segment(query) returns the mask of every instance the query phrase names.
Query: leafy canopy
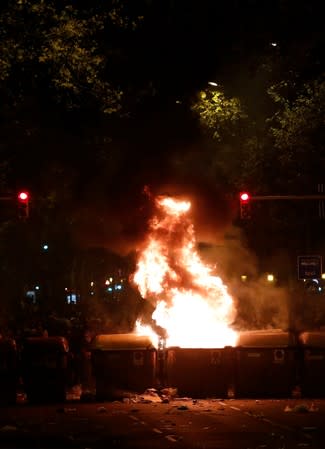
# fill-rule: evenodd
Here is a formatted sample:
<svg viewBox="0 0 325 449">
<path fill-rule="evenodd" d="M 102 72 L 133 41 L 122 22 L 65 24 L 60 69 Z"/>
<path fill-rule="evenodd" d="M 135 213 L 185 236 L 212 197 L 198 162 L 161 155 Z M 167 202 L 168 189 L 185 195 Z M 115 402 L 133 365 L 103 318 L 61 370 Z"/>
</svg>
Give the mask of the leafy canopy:
<svg viewBox="0 0 325 449">
<path fill-rule="evenodd" d="M 194 102 L 192 109 L 199 117 L 200 121 L 204 128 L 212 131 L 213 137 L 219 141 L 227 136 L 234 136 L 238 130 L 236 128 L 247 116 L 243 110 L 239 99 L 235 97 L 228 98 L 221 89 L 210 91 L 212 90 L 207 89 L 202 91 L 201 92 L 198 101 Z"/>
<path fill-rule="evenodd" d="M 120 89 L 109 82 L 109 72 L 110 38 L 114 30 L 132 30 L 136 26 L 138 19 L 133 20 L 125 14 L 120 2 L 116 0 L 103 4 L 94 0 L 89 7 L 82 7 L 71 1 L 39 0 L 8 0 L 5 5 L 0 6 L 0 91 L 6 99 L 11 98 L 14 104 L 18 96 L 31 95 L 36 93 L 40 96 L 48 95 L 69 108 L 73 108 L 84 104 L 99 104 L 101 110 L 107 113 L 114 112 L 120 108 L 122 93 Z"/>
</svg>

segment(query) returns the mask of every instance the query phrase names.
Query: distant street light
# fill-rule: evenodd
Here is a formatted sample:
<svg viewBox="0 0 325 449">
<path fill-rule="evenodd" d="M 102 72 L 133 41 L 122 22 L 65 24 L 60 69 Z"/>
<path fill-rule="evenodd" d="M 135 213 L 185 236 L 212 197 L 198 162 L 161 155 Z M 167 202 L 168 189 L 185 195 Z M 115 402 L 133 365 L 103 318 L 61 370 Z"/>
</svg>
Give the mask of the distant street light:
<svg viewBox="0 0 325 449">
<path fill-rule="evenodd" d="M 274 282 L 274 275 L 272 274 L 267 274 L 267 281 L 270 282 Z"/>
<path fill-rule="evenodd" d="M 218 83 L 211 81 L 209 81 L 208 84 L 215 87 L 218 87 Z"/>
<path fill-rule="evenodd" d="M 43 248 L 44 251 L 47 251 L 49 247 L 48 244 L 43 244 L 42 248 Z"/>
</svg>

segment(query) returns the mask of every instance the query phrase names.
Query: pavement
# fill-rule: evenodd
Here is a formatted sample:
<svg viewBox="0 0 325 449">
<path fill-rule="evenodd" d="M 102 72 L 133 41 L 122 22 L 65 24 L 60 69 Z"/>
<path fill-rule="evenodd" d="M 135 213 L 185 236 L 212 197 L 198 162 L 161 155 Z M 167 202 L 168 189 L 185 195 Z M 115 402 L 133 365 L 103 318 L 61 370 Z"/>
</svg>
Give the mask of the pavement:
<svg viewBox="0 0 325 449">
<path fill-rule="evenodd" d="M 30 448 L 41 449 L 72 448 L 95 449 L 99 448 L 140 449 L 170 448 L 193 449 L 297 449 L 305 448 L 325 449 L 325 399 L 224 399 L 206 399 L 176 398 L 164 402 L 153 396 L 150 401 L 150 394 L 109 402 L 93 402 L 69 401 L 59 404 L 50 404 L 34 405 L 23 403 L 13 406 L 0 408 L 0 448 L 17 449 Z"/>
</svg>

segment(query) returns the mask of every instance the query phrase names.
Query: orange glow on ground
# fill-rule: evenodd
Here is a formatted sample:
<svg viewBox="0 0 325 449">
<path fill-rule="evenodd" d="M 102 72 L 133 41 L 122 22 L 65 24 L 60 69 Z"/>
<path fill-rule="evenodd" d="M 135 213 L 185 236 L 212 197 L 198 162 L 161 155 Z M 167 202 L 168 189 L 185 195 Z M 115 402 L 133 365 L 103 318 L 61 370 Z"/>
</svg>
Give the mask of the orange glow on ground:
<svg viewBox="0 0 325 449">
<path fill-rule="evenodd" d="M 137 266 L 133 279 L 143 297 L 149 300 L 154 300 L 155 309 L 152 317 L 158 325 L 166 330 L 168 336 L 166 346 L 176 346 L 192 348 L 220 348 L 226 346 L 235 346 L 237 339 L 237 334 L 230 326 L 233 320 L 235 311 L 233 301 L 220 277 L 214 275 L 210 266 L 204 264 L 197 251 L 194 228 L 188 214 L 191 204 L 187 201 L 181 201 L 174 198 L 161 196 L 156 199 L 157 212 L 150 223 L 150 232 L 142 250 L 139 255 Z M 138 324 L 137 333 L 142 332 L 141 328 Z"/>
</svg>

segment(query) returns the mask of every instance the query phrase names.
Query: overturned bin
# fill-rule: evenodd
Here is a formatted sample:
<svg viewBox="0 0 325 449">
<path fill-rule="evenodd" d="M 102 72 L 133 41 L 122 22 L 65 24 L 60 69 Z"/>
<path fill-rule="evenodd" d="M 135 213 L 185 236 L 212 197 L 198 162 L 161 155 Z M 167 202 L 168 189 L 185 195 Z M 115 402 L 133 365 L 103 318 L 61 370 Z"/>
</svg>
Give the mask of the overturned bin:
<svg viewBox="0 0 325 449">
<path fill-rule="evenodd" d="M 276 329 L 272 330 L 261 330 L 240 332 L 236 348 L 235 377 L 235 397 L 241 397 L 251 398 L 262 397 L 291 397 L 294 389 L 297 384 L 297 349 L 295 336 L 289 332 Z"/>
<path fill-rule="evenodd" d="M 233 385 L 234 359 L 234 350 L 232 347 L 216 348 L 192 348 L 170 347 L 167 349 L 166 362 L 166 381 L 168 386 L 177 388 L 178 395 L 194 398 L 204 398 L 208 397 L 221 398 L 227 398 Z"/>
<path fill-rule="evenodd" d="M 96 398 L 99 400 L 106 400 L 116 399 L 128 393 L 143 393 L 146 389 L 157 386 L 157 350 L 153 344 L 149 336 L 144 336 L 128 333 L 124 334 L 114 334 L 98 335 L 94 340 L 91 347 L 91 353 L 93 370 L 96 386 Z"/>
<path fill-rule="evenodd" d="M 325 331 L 304 331 L 299 336 L 299 342 L 301 353 L 300 371 L 301 375 L 300 383 L 302 396 L 307 397 L 325 397 L 325 381 L 324 383 L 325 375 Z"/>
<path fill-rule="evenodd" d="M 0 339 L 0 405 L 12 405 L 16 403 L 17 386 L 18 378 L 18 363 L 16 343 L 14 339 L 8 338 L 10 339 Z"/>
<path fill-rule="evenodd" d="M 27 397 L 28 403 L 64 402 L 66 398 L 67 377 L 68 363 L 68 343 L 65 337 L 58 336 L 53 336 L 49 337 L 31 337 L 26 339 L 23 345 L 22 354 L 22 373 L 24 386 Z"/>
</svg>

